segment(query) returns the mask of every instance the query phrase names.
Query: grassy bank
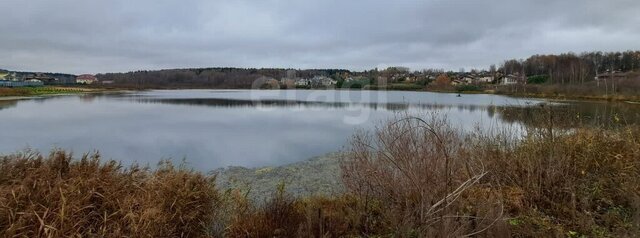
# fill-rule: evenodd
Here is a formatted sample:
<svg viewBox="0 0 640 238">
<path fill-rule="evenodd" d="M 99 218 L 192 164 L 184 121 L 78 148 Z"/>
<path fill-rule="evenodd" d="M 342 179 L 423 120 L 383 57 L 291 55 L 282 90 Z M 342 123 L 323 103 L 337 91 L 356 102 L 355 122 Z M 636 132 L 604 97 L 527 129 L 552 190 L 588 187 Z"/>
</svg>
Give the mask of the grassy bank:
<svg viewBox="0 0 640 238">
<path fill-rule="evenodd" d="M 438 116 L 424 118 L 404 117 L 393 120 L 374 131 L 358 133 L 352 138 L 350 149 L 343 154 L 340 163 L 344 193 L 331 196 L 293 196 L 286 191 L 287 183 L 276 185 L 264 183 L 271 187 L 271 195 L 262 202 L 255 202 L 248 198 L 248 190 L 216 187 L 216 175 L 206 175 L 163 162 L 156 170 L 134 167 L 124 168 L 112 161 L 101 161 L 98 156 L 73 159 L 69 154 L 59 151 L 46 156 L 30 153 L 3 156 L 0 160 L 0 223 L 1 236 L 110 236 L 321 237 L 362 236 L 404 237 L 449 237 L 453 236 L 506 237 L 632 237 L 640 236 L 640 127 L 624 126 L 607 129 L 585 127 L 574 129 L 555 126 L 553 121 L 545 123 L 546 117 L 537 118 L 541 122 L 528 128 L 522 137 L 509 131 L 463 133 Z"/>
<path fill-rule="evenodd" d="M 4 88 L 0 87 L 0 97 L 19 97 L 42 96 L 50 95 L 67 94 L 77 94 L 105 91 L 101 89 L 95 89 L 79 87 L 61 87 L 47 86 L 45 87 L 31 87 L 9 88 Z"/>
<path fill-rule="evenodd" d="M 496 93 L 500 94 L 525 97 L 531 97 L 557 99 L 580 100 L 618 101 L 640 101 L 640 96 L 638 93 L 640 89 L 637 79 L 626 79 L 620 81 L 614 86 L 609 85 L 606 87 L 601 84 L 599 85 L 594 82 L 590 82 L 583 84 L 534 84 L 520 85 L 500 86 L 495 89 Z"/>
</svg>

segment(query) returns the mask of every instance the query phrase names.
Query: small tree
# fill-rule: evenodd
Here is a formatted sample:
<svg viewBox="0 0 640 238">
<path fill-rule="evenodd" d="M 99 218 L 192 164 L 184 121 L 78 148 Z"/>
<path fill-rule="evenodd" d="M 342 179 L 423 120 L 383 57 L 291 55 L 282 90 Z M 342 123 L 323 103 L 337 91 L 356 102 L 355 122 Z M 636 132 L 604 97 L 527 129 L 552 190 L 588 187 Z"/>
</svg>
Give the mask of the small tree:
<svg viewBox="0 0 640 238">
<path fill-rule="evenodd" d="M 440 74 L 436 79 L 434 83 L 437 86 L 442 87 L 449 86 L 451 84 L 451 80 L 450 79 L 447 75 L 443 74 Z"/>
</svg>

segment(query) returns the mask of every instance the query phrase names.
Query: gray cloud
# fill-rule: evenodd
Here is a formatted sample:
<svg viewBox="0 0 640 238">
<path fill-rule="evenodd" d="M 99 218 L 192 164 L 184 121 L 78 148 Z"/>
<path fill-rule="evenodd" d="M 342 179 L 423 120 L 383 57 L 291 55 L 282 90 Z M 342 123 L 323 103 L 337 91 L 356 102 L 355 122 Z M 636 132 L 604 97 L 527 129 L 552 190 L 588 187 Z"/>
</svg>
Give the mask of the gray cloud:
<svg viewBox="0 0 640 238">
<path fill-rule="evenodd" d="M 638 49 L 640 40 L 640 1 L 632 0 L 603 1 L 595 0 L 569 0 L 563 1 L 541 0 L 512 1 L 508 0 L 423 0 L 377 1 L 353 0 L 349 1 L 321 0 L 296 1 L 292 0 L 242 0 L 232 1 L 188 0 L 180 1 L 158 0 L 122 0 L 100 1 L 62 0 L 5 0 L 0 3 L 0 9 L 5 9 L 0 16 L 0 68 L 77 73 L 92 73 L 167 68 L 224 66 L 249 67 L 342 68 L 357 70 L 394 65 L 403 65 L 416 69 L 432 67 L 450 69 L 479 67 L 483 68 L 508 58 L 520 58 L 539 53 L 579 52 L 597 50 L 605 51 Z"/>
</svg>

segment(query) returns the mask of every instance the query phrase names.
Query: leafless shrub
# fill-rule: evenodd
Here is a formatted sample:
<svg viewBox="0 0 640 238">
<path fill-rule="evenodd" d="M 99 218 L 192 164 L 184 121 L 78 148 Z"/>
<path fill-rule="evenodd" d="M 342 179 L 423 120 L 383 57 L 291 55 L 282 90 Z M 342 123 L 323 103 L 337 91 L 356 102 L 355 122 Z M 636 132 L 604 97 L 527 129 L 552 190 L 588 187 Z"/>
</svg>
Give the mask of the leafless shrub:
<svg viewBox="0 0 640 238">
<path fill-rule="evenodd" d="M 480 161 L 467 152 L 462 133 L 451 127 L 445 118 L 432 115 L 428 120 L 412 117 L 399 118 L 377 129 L 373 134 L 364 132 L 356 135 L 352 141 L 352 150 L 343 166 L 344 182 L 348 189 L 366 204 L 376 203 L 383 208 L 383 225 L 398 235 L 419 234 L 423 236 L 466 236 L 475 235 L 487 230 L 500 218 L 500 204 L 494 200 L 473 202 L 467 197 L 474 192 L 481 193 L 480 181 L 487 173 Z M 372 232 L 374 227 L 365 227 L 365 232 Z M 370 212 L 365 209 L 362 213 L 368 216 Z"/>
</svg>

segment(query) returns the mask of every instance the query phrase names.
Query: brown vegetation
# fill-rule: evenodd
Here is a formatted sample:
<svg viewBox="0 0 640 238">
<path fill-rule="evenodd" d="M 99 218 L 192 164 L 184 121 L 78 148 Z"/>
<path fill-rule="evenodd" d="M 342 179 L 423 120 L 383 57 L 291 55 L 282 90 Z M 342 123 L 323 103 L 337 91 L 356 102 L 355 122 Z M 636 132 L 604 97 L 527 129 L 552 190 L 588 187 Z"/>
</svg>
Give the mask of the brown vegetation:
<svg viewBox="0 0 640 238">
<path fill-rule="evenodd" d="M 451 81 L 447 75 L 445 74 L 441 74 L 435 79 L 434 84 L 435 86 L 442 87 L 446 87 L 450 86 L 451 82 Z"/>
<path fill-rule="evenodd" d="M 376 225 L 366 229 L 380 229 L 366 232 L 381 232 L 403 236 L 414 234 L 442 237 L 447 236 L 467 236 L 485 231 L 499 219 L 501 211 L 500 204 L 492 201 L 488 203 L 469 200 L 468 191 L 477 185 L 486 172 L 477 159 L 466 155 L 464 150 L 461 135 L 444 120 L 433 117 L 429 123 L 418 118 L 408 118 L 386 125 L 374 134 L 359 134 L 354 139 L 352 152 L 343 167 L 345 182 L 348 189 L 362 201 L 375 203 L 382 208 L 380 216 L 382 225 Z M 362 214 L 369 215 L 366 210 Z"/>
<path fill-rule="evenodd" d="M 592 81 L 579 84 L 535 84 L 517 85 L 501 86 L 497 87 L 496 93 L 501 94 L 549 98 L 572 99 L 612 100 L 613 101 L 640 101 L 640 95 L 637 94 L 640 90 L 640 74 L 632 73 L 628 78 L 624 78 L 599 82 Z"/>
<path fill-rule="evenodd" d="M 5 96 L 27 96 L 31 95 L 31 92 L 28 90 L 20 88 L 8 88 L 0 87 L 0 97 Z"/>
<path fill-rule="evenodd" d="M 478 137 L 472 151 L 483 160 L 486 167 L 489 172 L 483 182 L 502 192 L 514 235 L 523 236 L 574 236 L 583 235 L 600 237 L 605 236 L 635 236 L 640 234 L 640 192 L 640 129 L 626 127 L 612 131 L 581 128 L 573 130 L 558 130 L 552 127 L 530 130 L 522 141 L 504 140 L 504 136 L 492 137 Z"/>
<path fill-rule="evenodd" d="M 640 186 L 640 130 L 636 127 L 619 127 L 608 130 L 591 128 L 573 129 L 563 126 L 555 126 L 555 119 L 543 124 L 548 115 L 538 118 L 542 122 L 527 129 L 524 138 L 505 132 L 492 134 L 476 133 L 466 136 L 443 120 L 435 117 L 428 121 L 417 118 L 400 119 L 385 125 L 372 133 L 363 132 L 354 137 L 351 150 L 343 165 L 344 181 L 348 191 L 344 196 L 330 199 L 313 198 L 296 200 L 279 195 L 265 206 L 250 209 L 232 227 L 238 228 L 233 236 L 265 237 L 272 235 L 315 237 L 357 236 L 442 237 L 471 235 L 485 237 L 595 236 L 600 237 L 636 236 L 640 231 Z M 293 220 L 284 219 L 281 214 L 288 214 Z"/>
<path fill-rule="evenodd" d="M 125 170 L 115 161 L 100 162 L 98 155 L 84 156 L 79 160 L 73 160 L 70 154 L 60 151 L 53 152 L 46 158 L 35 153 L 26 153 L 3 157 L 0 163 L 0 235 L 6 237 L 44 237 L 97 236 L 120 237 L 126 236 L 163 237 L 189 237 L 206 235 L 210 224 L 213 220 L 219 199 L 218 194 L 209 178 L 186 169 L 173 167 L 170 163 L 163 163 L 154 171 L 134 166 Z"/>
<path fill-rule="evenodd" d="M 404 117 L 384 125 L 372 132 L 362 132 L 354 136 L 351 148 L 342 165 L 346 194 L 329 198 L 319 197 L 295 198 L 285 193 L 284 183 L 278 188 L 271 199 L 257 205 L 237 190 L 219 192 L 213 186 L 212 178 L 165 163 L 154 171 L 134 167 L 124 169 L 114 162 L 100 163 L 97 156 L 74 160 L 63 152 L 54 152 L 47 158 L 29 153 L 3 157 L 0 164 L 0 230 L 2 236 L 56 237 L 61 236 L 215 236 L 238 237 L 341 237 L 348 236 L 446 237 L 455 236 L 500 237 L 578 237 L 582 236 L 609 237 L 631 237 L 640 235 L 640 129 L 631 125 L 602 129 L 585 127 L 576 129 L 556 125 L 554 120 L 544 123 L 546 116 L 540 118 L 541 123 L 529 126 L 521 136 L 508 132 L 490 133 L 484 132 L 466 133 L 452 126 L 443 118 L 434 115 L 428 119 Z"/>
</svg>

